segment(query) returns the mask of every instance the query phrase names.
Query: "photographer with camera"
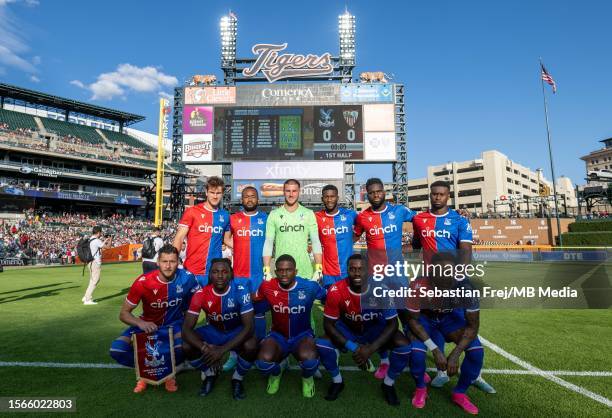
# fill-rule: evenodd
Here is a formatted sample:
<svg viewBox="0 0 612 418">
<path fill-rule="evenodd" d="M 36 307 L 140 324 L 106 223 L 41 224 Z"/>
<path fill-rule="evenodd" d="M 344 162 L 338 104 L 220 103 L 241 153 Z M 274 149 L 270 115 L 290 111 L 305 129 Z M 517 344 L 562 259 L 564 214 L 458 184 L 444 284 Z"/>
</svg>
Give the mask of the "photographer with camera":
<svg viewBox="0 0 612 418">
<path fill-rule="evenodd" d="M 104 241 L 101 239 L 102 235 L 102 230 L 101 226 L 93 226 L 92 235 L 89 239 L 89 248 L 90 254 L 81 261 L 88 262 L 88 267 L 90 275 L 89 284 L 82 300 L 84 305 L 94 305 L 98 303 L 93 301 L 93 293 L 100 279 L 102 262 L 102 250 L 110 248 L 112 243 L 112 235 L 106 235 Z"/>
<path fill-rule="evenodd" d="M 142 251 L 142 263 L 143 275 L 151 271 L 158 269 L 157 260 L 158 262 L 158 254 L 159 250 L 163 247 L 164 243 L 163 239 L 161 237 L 161 227 L 154 227 L 152 234 L 145 239 L 143 244 Z"/>
</svg>

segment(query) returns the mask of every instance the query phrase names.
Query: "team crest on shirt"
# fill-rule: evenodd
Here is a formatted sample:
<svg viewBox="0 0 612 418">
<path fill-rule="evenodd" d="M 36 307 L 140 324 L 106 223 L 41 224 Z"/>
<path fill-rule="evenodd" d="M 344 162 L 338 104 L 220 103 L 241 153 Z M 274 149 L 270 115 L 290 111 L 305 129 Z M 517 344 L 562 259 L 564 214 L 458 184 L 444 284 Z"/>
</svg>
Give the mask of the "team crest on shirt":
<svg viewBox="0 0 612 418">
<path fill-rule="evenodd" d="M 205 215 L 203 214 L 201 214 L 201 218 L 204 219 L 205 217 Z"/>
<path fill-rule="evenodd" d="M 306 298 L 306 294 L 301 290 L 299 291 L 298 292 L 298 299 L 302 300 Z"/>
<path fill-rule="evenodd" d="M 240 285 L 238 285 L 237 288 L 239 290 L 244 290 L 244 286 Z"/>
<path fill-rule="evenodd" d="M 347 307 L 350 305 L 350 300 L 346 300 L 344 301 Z"/>
<path fill-rule="evenodd" d="M 223 215 L 220 215 L 219 218 L 220 222 L 224 222 L 224 218 Z"/>
<path fill-rule="evenodd" d="M 276 291 L 273 291 L 275 297 L 279 296 L 278 295 L 278 291 L 274 290 Z"/>
<path fill-rule="evenodd" d="M 208 301 L 208 307 L 210 308 L 213 302 L 212 301 Z"/>
<path fill-rule="evenodd" d="M 444 220 L 444 225 L 446 226 L 450 226 L 451 224 L 451 220 L 447 218 L 447 219 Z"/>
<path fill-rule="evenodd" d="M 427 218 L 424 218 L 423 221 L 424 224 L 426 224 L 428 220 Z"/>
<path fill-rule="evenodd" d="M 178 293 L 182 293 L 183 291 L 183 289 L 181 285 L 179 284 L 177 284 L 176 288 L 176 292 Z"/>
<path fill-rule="evenodd" d="M 372 217 L 370 217 L 372 216 L 368 217 L 368 219 L 371 223 L 372 220 Z"/>
<path fill-rule="evenodd" d="M 158 291 L 158 289 L 154 289 L 152 290 L 154 295 L 156 295 Z"/>
<path fill-rule="evenodd" d="M 395 220 L 395 215 L 393 213 L 389 213 L 389 219 L 393 220 L 394 218 Z"/>
<path fill-rule="evenodd" d="M 340 218 L 341 221 L 346 221 L 346 217 L 345 215 L 341 215 Z"/>
<path fill-rule="evenodd" d="M 238 223 L 242 223 L 242 219 L 240 217 L 238 220 Z"/>
<path fill-rule="evenodd" d="M 263 225 L 263 221 L 260 217 L 258 220 L 258 224 Z"/>
<path fill-rule="evenodd" d="M 236 307 L 235 306 L 234 302 L 232 298 L 229 298 L 227 301 L 227 306 L 230 308 Z"/>
</svg>

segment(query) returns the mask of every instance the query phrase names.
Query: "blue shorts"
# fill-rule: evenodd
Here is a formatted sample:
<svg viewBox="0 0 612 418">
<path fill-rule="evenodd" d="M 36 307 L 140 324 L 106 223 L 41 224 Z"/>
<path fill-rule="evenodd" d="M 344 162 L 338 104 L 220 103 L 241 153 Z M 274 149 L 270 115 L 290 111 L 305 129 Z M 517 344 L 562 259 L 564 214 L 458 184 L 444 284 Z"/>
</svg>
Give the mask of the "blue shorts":
<svg viewBox="0 0 612 418">
<path fill-rule="evenodd" d="M 167 327 L 171 327 L 173 330 L 173 335 L 180 333 L 182 327 L 183 319 L 176 321 L 169 324 L 160 326 L 159 328 Z M 142 333 L 143 332 L 139 327 L 135 326 L 130 326 L 123 331 L 121 335 L 122 337 L 126 337 L 131 338 L 132 334 Z"/>
<path fill-rule="evenodd" d="M 351 340 L 361 345 L 367 344 L 371 344 L 373 342 L 379 337 L 386 325 L 386 322 L 382 322 L 372 327 L 362 334 L 355 334 L 345 323 L 338 319 L 335 324 L 336 328 L 346 339 Z"/>
<path fill-rule="evenodd" d="M 281 334 L 274 331 L 271 331 L 265 338 L 272 338 L 278 343 L 281 348 L 282 354 L 282 359 L 286 358 L 289 354 L 294 352 L 298 346 L 299 342 L 305 338 L 314 338 L 314 334 L 312 330 L 307 330 L 295 336 L 288 339 Z"/>
<path fill-rule="evenodd" d="M 195 277 L 198 283 L 202 288 L 208 285 L 208 274 L 194 274 Z"/>
<path fill-rule="evenodd" d="M 419 321 L 427 333 L 432 338 L 437 332 L 441 334 L 445 337 L 451 333 L 466 326 L 466 323 L 463 309 L 455 309 L 451 312 L 442 314 L 439 314 L 437 318 L 432 318 L 421 313 L 419 317 Z"/>
<path fill-rule="evenodd" d="M 337 282 L 342 280 L 344 278 L 341 276 L 323 275 L 322 278 L 322 286 L 326 289 L 327 289 L 332 285 Z"/>
<path fill-rule="evenodd" d="M 238 327 L 232 330 L 227 331 L 223 331 L 211 325 L 205 325 L 195 329 L 195 332 L 207 343 L 218 346 L 223 345 L 232 340 L 239 334 L 242 329 L 242 326 L 238 326 Z"/>
<path fill-rule="evenodd" d="M 262 282 L 263 282 L 263 278 L 245 278 L 239 277 L 241 278 L 234 278 L 233 281 L 237 284 L 243 285 L 247 289 L 248 289 L 251 294 L 255 293 L 259 288 Z"/>
</svg>

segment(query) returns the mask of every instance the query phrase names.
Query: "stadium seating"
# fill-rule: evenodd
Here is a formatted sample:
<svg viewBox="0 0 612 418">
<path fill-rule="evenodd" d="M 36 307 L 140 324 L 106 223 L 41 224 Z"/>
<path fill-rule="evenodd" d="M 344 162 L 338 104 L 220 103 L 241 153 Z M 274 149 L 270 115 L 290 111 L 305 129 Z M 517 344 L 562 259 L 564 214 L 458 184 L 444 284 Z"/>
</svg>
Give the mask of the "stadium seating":
<svg viewBox="0 0 612 418">
<path fill-rule="evenodd" d="M 15 130 L 20 128 L 27 129 L 38 130 L 36 123 L 32 115 L 29 115 L 24 113 L 11 111 L 3 109 L 0 109 L 0 121 L 8 124 L 10 128 Z"/>
<path fill-rule="evenodd" d="M 118 132 L 106 130 L 103 130 L 105 136 L 111 141 L 118 142 L 137 148 L 143 149 L 147 151 L 155 151 L 152 147 L 126 134 Z"/>
<path fill-rule="evenodd" d="M 67 136 L 69 135 L 77 137 L 92 144 L 104 144 L 103 138 L 96 132 L 95 128 L 51 119 L 40 117 L 43 124 L 48 131 L 53 132 L 61 136 Z"/>
</svg>

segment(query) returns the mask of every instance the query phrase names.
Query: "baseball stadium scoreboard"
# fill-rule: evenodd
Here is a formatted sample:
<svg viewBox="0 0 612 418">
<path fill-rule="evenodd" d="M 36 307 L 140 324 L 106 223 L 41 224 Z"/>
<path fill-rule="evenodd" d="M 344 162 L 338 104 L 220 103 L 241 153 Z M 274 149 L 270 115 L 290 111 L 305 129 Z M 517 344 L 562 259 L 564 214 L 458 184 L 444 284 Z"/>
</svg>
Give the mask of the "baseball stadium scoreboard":
<svg viewBox="0 0 612 418">
<path fill-rule="evenodd" d="M 182 120 L 182 162 L 189 164 L 232 164 L 232 200 L 237 199 L 242 189 L 248 185 L 257 187 L 263 200 L 271 202 L 282 200 L 282 180 L 291 177 L 303 180 L 302 196 L 307 202 L 311 195 L 315 202 L 320 200 L 320 188 L 329 183 L 337 185 L 342 191 L 343 179 L 343 162 L 392 162 L 396 160 L 394 85 L 389 83 L 322 83 L 250 84 L 235 86 L 185 86 Z M 260 164 L 249 165 L 252 161 Z"/>
</svg>

